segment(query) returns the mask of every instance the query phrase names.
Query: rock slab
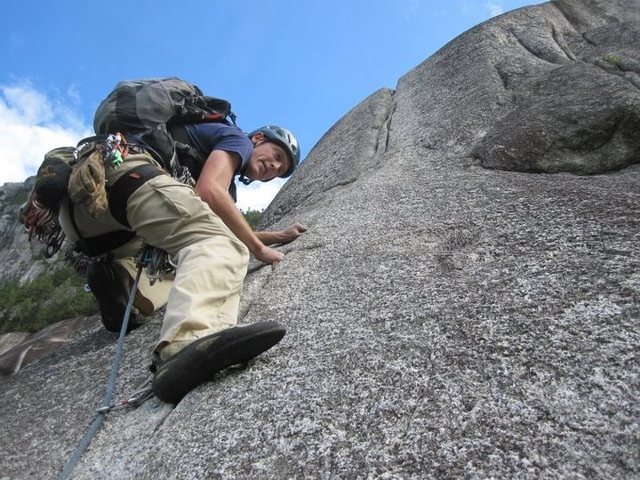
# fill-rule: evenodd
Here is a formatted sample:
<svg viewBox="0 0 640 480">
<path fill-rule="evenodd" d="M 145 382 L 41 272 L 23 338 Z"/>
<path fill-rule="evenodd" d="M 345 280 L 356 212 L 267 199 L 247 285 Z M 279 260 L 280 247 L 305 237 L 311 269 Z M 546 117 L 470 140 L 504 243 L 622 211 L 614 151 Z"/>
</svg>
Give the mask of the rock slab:
<svg viewBox="0 0 640 480">
<path fill-rule="evenodd" d="M 281 227 L 296 221 L 308 223 L 310 232 L 282 249 L 288 256 L 274 269 L 251 263 L 242 306 L 242 322 L 276 319 L 289 329 L 282 343 L 244 368 L 233 369 L 193 391 L 175 408 L 154 398 L 136 409 L 112 411 L 73 474 L 76 479 L 241 478 L 633 478 L 640 476 L 640 362 L 640 169 L 630 134 L 637 106 L 630 65 L 640 60 L 639 32 L 640 6 L 636 0 L 561 0 L 504 14 L 465 33 L 399 80 L 396 91 L 381 89 L 352 110 L 324 136 L 266 211 L 264 226 Z M 56 353 L 0 381 L 0 420 L 5 432 L 0 445 L 0 472 L 7 478 L 53 478 L 77 445 L 102 395 L 114 349 L 114 336 L 95 327 Z M 147 381 L 147 350 L 159 332 L 159 318 L 129 334 L 115 397 L 122 398 Z M 575 98 L 589 98 L 585 77 L 603 82 L 597 95 L 611 95 L 612 112 L 598 110 L 588 119 L 593 102 L 546 101 L 563 82 L 574 82 Z M 601 49 L 621 58 L 620 73 L 603 72 L 594 63 Z"/>
</svg>

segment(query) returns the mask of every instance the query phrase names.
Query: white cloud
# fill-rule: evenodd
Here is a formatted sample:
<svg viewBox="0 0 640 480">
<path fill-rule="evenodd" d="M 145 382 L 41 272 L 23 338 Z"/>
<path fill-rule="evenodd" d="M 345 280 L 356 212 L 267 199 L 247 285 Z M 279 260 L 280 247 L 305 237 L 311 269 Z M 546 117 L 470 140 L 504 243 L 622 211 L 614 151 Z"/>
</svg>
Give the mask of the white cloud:
<svg viewBox="0 0 640 480">
<path fill-rule="evenodd" d="M 90 128 L 82 123 L 78 114 L 62 100 L 51 98 L 38 90 L 27 81 L 12 85 L 0 85 L 0 184 L 7 182 L 23 182 L 27 177 L 34 175 L 46 152 L 53 148 L 66 145 L 75 145 L 79 139 L 91 134 Z M 74 103 L 77 99 L 72 98 L 67 102 Z"/>
<path fill-rule="evenodd" d="M 500 15 L 504 13 L 505 9 L 502 1 L 498 0 L 488 0 L 485 4 L 486 7 L 489 11 L 490 16 L 492 17 Z"/>
<path fill-rule="evenodd" d="M 477 21 L 481 21 L 505 13 L 504 0 L 484 0 L 481 2 L 467 0 L 463 0 L 458 6 L 460 12 L 469 17 L 473 18 Z"/>
<path fill-rule="evenodd" d="M 252 182 L 249 186 L 239 185 L 237 194 L 238 200 L 237 205 L 241 210 L 245 211 L 249 209 L 262 211 L 268 206 L 287 180 L 278 178 L 266 183 L 260 182 Z"/>
</svg>

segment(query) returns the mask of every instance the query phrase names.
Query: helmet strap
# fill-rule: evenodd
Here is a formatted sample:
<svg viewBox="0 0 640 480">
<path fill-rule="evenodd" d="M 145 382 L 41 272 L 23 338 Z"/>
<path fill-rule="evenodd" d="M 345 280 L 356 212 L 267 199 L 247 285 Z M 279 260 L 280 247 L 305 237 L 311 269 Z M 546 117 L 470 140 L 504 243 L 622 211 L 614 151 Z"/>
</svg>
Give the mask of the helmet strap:
<svg viewBox="0 0 640 480">
<path fill-rule="evenodd" d="M 240 174 L 239 181 L 245 185 L 249 185 L 252 181 L 252 180 L 245 176 L 245 172 L 248 166 L 249 165 L 245 165 L 245 167 L 239 172 Z"/>
<path fill-rule="evenodd" d="M 245 176 L 246 169 L 248 168 L 248 162 L 247 164 L 240 172 L 240 174 L 239 181 L 245 185 L 248 185 L 252 183 L 252 180 Z M 253 144 L 254 148 L 259 144 L 265 142 L 266 140 L 265 138 L 255 141 L 252 138 L 251 140 Z"/>
</svg>

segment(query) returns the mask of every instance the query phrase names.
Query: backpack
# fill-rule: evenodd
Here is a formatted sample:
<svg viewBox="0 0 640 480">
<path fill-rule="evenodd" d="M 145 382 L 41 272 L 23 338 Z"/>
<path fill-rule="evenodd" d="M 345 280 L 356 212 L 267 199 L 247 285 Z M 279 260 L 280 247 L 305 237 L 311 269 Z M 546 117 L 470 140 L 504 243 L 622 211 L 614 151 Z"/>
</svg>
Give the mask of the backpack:
<svg viewBox="0 0 640 480">
<path fill-rule="evenodd" d="M 84 162 L 85 164 L 94 151 L 99 150 L 104 153 L 105 146 L 111 137 L 120 138 L 112 135 L 102 135 L 83 139 L 79 142 L 77 147 L 68 146 L 55 148 L 45 153 L 43 161 L 37 171 L 33 189 L 34 199 L 40 207 L 48 209 L 55 213 L 59 211 L 61 202 L 66 198 L 70 197 L 74 200 L 74 193 L 70 188 L 70 184 Z M 114 145 L 114 152 L 119 145 Z"/>
<path fill-rule="evenodd" d="M 65 237 L 58 222 L 58 211 L 62 202 L 68 195 L 68 185 L 74 166 L 77 162 L 76 147 L 57 147 L 46 153 L 43 161 L 37 171 L 34 185 L 25 203 L 20 206 L 18 213 L 18 219 L 24 225 L 30 242 L 33 237 L 45 244 L 44 253 L 45 258 L 51 258 L 60 248 Z"/>
<path fill-rule="evenodd" d="M 138 133 L 149 129 L 162 128 L 166 125 L 210 122 L 223 120 L 228 117 L 235 123 L 235 116 L 231 111 L 231 106 L 228 101 L 214 97 L 204 95 L 200 88 L 193 84 L 175 77 L 120 81 L 114 89 L 100 104 L 95 112 L 93 124 L 95 133 L 99 135 L 118 132 L 129 133 Z"/>
<path fill-rule="evenodd" d="M 95 133 L 99 135 L 120 132 L 125 134 L 135 134 L 145 144 L 153 149 L 157 160 L 169 171 L 172 167 L 171 163 L 176 155 L 197 155 L 190 146 L 173 138 L 172 127 L 188 124 L 210 122 L 221 122 L 228 119 L 235 124 L 236 118 L 228 101 L 218 98 L 204 95 L 200 88 L 191 83 L 175 77 L 123 81 L 119 82 L 114 89 L 100 104 L 95 112 L 93 124 Z"/>
<path fill-rule="evenodd" d="M 68 192 L 67 188 L 73 165 L 77 160 L 75 152 L 76 147 L 58 147 L 46 153 L 43 161 L 37 171 L 35 182 L 33 189 L 41 205 L 53 211 L 57 211 L 62 200 L 66 197 Z"/>
<path fill-rule="evenodd" d="M 97 140 L 104 141 L 103 138 L 93 137 L 81 141 L 78 147 L 65 146 L 52 149 L 45 154 L 43 161 L 36 173 L 34 185 L 27 200 L 20 208 L 18 212 L 18 219 L 25 227 L 30 241 L 34 238 L 45 244 L 44 254 L 45 258 L 51 258 L 60 248 L 65 237 L 58 220 L 58 214 L 62 203 L 68 198 L 74 198 L 74 192 L 71 187 L 81 170 L 90 160 L 97 144 L 88 140 Z M 105 191 L 100 205 L 104 211 L 106 207 L 106 192 Z M 98 160 L 104 164 L 102 156 Z"/>
</svg>

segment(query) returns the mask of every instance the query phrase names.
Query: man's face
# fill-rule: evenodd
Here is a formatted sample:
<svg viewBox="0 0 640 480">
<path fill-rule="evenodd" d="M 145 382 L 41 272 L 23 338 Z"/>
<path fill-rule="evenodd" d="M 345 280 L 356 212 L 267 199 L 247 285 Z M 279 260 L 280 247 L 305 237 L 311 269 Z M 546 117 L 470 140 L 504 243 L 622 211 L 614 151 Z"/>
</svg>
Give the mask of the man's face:
<svg viewBox="0 0 640 480">
<path fill-rule="evenodd" d="M 290 169 L 290 160 L 285 149 L 275 143 L 266 140 L 262 133 L 257 133 L 252 139 L 254 142 L 254 148 L 245 174 L 250 180 L 268 181 L 285 173 Z"/>
</svg>

